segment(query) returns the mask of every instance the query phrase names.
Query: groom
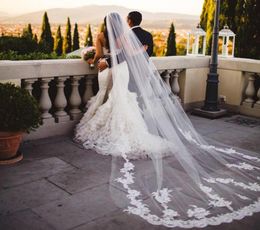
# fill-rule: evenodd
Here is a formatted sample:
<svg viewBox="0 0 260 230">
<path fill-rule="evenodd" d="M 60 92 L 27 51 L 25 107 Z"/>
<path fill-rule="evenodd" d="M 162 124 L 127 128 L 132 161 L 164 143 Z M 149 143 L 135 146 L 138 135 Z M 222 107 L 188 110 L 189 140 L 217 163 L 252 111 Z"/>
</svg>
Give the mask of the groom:
<svg viewBox="0 0 260 230">
<path fill-rule="evenodd" d="M 140 12 L 136 11 L 133 11 L 129 13 L 127 17 L 127 22 L 130 27 L 135 34 L 138 38 L 144 47 L 148 55 L 151 56 L 153 52 L 153 38 L 151 34 L 147 31 L 141 28 L 140 25 L 142 21 L 142 15 Z M 111 66 L 111 59 L 107 57 L 106 61 L 102 61 L 98 63 L 98 67 L 99 71 L 102 71 L 108 67 L 110 68 Z"/>
<path fill-rule="evenodd" d="M 151 33 L 148 32 L 140 27 L 140 25 L 142 21 L 142 14 L 139 12 L 137 11 L 133 11 L 129 13 L 127 17 L 127 22 L 130 27 L 135 34 L 138 38 L 146 50 L 149 56 L 151 56 L 153 52 L 153 38 L 151 34 Z"/>
</svg>

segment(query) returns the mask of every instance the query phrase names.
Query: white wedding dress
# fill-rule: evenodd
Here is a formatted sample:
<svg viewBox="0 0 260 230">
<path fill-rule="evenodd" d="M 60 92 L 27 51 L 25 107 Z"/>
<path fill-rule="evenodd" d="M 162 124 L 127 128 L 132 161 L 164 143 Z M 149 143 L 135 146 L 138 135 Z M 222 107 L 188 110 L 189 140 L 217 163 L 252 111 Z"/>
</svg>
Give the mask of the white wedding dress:
<svg viewBox="0 0 260 230">
<path fill-rule="evenodd" d="M 109 37 L 110 53 L 113 65 L 111 69 L 107 69 L 98 75 L 100 89 L 97 95 L 90 100 L 89 108 L 75 129 L 75 139 L 86 148 L 90 148 L 101 154 L 113 156 L 110 183 L 110 193 L 116 205 L 131 214 L 137 215 L 152 224 L 173 227 L 192 228 L 231 222 L 260 211 L 260 158 L 259 154 L 206 141 L 194 128 L 178 100 L 163 81 L 156 68 L 145 53 L 140 42 L 122 19 L 117 13 L 111 13 L 106 16 L 107 23 L 106 27 Z"/>
<path fill-rule="evenodd" d="M 128 90 L 129 78 L 129 70 L 126 62 L 124 62 L 115 67 L 114 71 L 116 74 L 112 80 L 111 69 L 108 68 L 98 74 L 99 90 L 96 96 L 91 99 L 88 104 L 88 109 L 77 126 L 75 140 L 83 144 L 86 149 L 93 149 L 97 152 L 104 155 L 121 156 L 124 154 L 130 159 L 135 159 L 146 158 L 149 154 L 153 153 L 157 154 L 169 152 L 169 147 L 173 148 L 173 145 L 169 142 L 157 136 L 153 135 L 149 132 L 136 99 L 137 95 Z M 107 49 L 103 48 L 104 53 L 107 54 Z M 113 81 L 111 90 L 110 88 L 111 82 Z M 107 94 L 109 98 L 105 98 Z"/>
</svg>

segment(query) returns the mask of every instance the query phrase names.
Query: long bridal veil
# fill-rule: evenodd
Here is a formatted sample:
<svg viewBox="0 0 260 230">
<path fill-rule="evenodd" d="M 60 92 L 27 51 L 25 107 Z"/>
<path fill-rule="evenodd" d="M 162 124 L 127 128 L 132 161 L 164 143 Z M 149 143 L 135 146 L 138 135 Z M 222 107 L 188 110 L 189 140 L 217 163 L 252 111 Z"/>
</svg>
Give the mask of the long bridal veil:
<svg viewBox="0 0 260 230">
<path fill-rule="evenodd" d="M 122 149 L 121 157 L 113 157 L 110 187 L 111 194 L 117 205 L 129 213 L 137 215 L 154 225 L 163 225 L 169 227 L 181 227 L 185 228 L 198 227 L 203 227 L 207 225 L 215 225 L 225 222 L 230 222 L 235 219 L 240 219 L 255 212 L 260 211 L 260 159 L 257 154 L 223 146 L 207 143 L 196 131 L 181 106 L 178 100 L 163 81 L 155 67 L 148 57 L 137 38 L 124 21 L 117 13 L 109 13 L 106 18 L 110 49 L 112 60 L 112 70 L 113 80 L 115 84 L 122 71 L 118 71 L 121 64 L 127 63 L 129 74 L 129 90 L 137 95 L 140 112 L 150 133 L 155 136 L 165 140 L 170 146 L 163 152 L 150 151 L 146 153 L 148 159 L 131 160 Z"/>
</svg>

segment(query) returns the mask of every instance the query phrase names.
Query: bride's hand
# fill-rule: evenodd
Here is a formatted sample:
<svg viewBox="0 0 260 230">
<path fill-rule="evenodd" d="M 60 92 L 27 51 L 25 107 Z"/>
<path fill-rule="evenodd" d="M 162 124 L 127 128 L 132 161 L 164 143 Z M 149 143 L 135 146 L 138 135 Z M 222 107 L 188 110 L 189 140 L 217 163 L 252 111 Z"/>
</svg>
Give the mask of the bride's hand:
<svg viewBox="0 0 260 230">
<path fill-rule="evenodd" d="M 92 59 L 88 59 L 87 62 L 89 65 L 94 64 L 94 60 Z"/>
<path fill-rule="evenodd" d="M 98 61 L 98 65 L 96 66 L 98 66 L 98 70 L 101 72 L 107 68 L 109 67 L 108 64 L 105 59 L 101 59 Z"/>
</svg>

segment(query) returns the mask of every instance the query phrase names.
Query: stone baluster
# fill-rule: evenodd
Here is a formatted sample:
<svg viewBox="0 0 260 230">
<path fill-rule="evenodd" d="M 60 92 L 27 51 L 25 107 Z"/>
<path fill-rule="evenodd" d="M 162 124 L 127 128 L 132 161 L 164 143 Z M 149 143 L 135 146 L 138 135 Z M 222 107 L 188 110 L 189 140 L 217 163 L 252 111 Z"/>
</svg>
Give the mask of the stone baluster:
<svg viewBox="0 0 260 230">
<path fill-rule="evenodd" d="M 96 76 L 92 75 L 88 75 L 85 77 L 86 83 L 85 82 L 86 86 L 85 91 L 83 97 L 83 102 L 86 108 L 88 102 L 90 98 L 94 95 L 92 87 L 93 83 L 93 78 Z"/>
<path fill-rule="evenodd" d="M 180 91 L 180 88 L 178 80 L 179 76 L 179 72 L 181 71 L 177 70 L 174 70 L 176 71 L 172 71 L 171 76 L 172 76 L 172 80 L 171 87 L 172 91 L 174 94 L 174 95 L 178 96 Z"/>
<path fill-rule="evenodd" d="M 25 87 L 24 88 L 28 91 L 30 95 L 32 95 L 32 91 L 33 89 L 32 84 L 36 81 L 38 80 L 36 79 L 24 79 Z"/>
<path fill-rule="evenodd" d="M 169 87 L 171 88 L 170 81 L 170 74 L 168 70 L 166 70 L 162 72 L 161 75 L 161 76 Z"/>
<path fill-rule="evenodd" d="M 50 99 L 48 90 L 49 88 L 49 82 L 54 79 L 52 78 L 43 78 L 39 81 L 41 82 L 41 87 L 40 85 L 41 91 L 41 97 L 40 95 L 39 105 L 40 109 L 42 112 L 41 116 L 43 120 L 43 122 L 51 121 L 52 122 L 55 120 L 49 112 L 52 106 L 52 103 Z"/>
<path fill-rule="evenodd" d="M 254 103 L 254 108 L 258 110 L 260 114 L 260 87 L 257 92 L 257 96 L 256 94 L 257 98 L 257 100 L 255 104 Z"/>
<path fill-rule="evenodd" d="M 259 107 L 260 105 L 260 89 L 259 87 L 257 94 L 258 101 L 257 99 L 256 103 Z"/>
<path fill-rule="evenodd" d="M 248 80 L 248 84 L 246 88 L 245 93 L 246 98 L 243 102 L 243 105 L 246 104 L 251 107 L 254 102 L 253 98 L 255 94 L 255 89 L 254 85 L 255 77 L 254 75 L 250 75 Z"/>
<path fill-rule="evenodd" d="M 177 97 L 181 103 L 181 98 L 179 97 L 180 89 L 179 81 L 178 81 L 180 74 L 181 70 L 174 70 L 174 72 L 173 70 L 171 74 L 170 74 L 172 78 L 171 81 L 171 89 L 174 95 L 177 96 Z"/>
<path fill-rule="evenodd" d="M 57 77 L 56 80 L 57 93 L 54 101 L 55 111 L 55 116 L 56 122 L 62 122 L 67 121 L 70 119 L 66 111 L 64 110 L 67 105 L 67 100 L 64 93 L 64 89 L 65 85 L 64 83 L 68 77 Z"/>
<path fill-rule="evenodd" d="M 79 87 L 79 80 L 82 78 L 79 76 L 75 76 L 71 77 L 71 89 L 72 87 L 71 94 L 69 100 L 70 107 L 71 107 L 70 111 L 71 119 L 74 120 L 79 119 L 81 116 L 81 109 L 80 111 L 79 107 L 81 104 L 81 98 L 79 92 L 78 85 Z"/>
</svg>

